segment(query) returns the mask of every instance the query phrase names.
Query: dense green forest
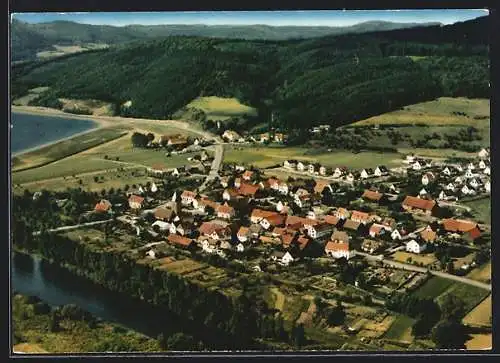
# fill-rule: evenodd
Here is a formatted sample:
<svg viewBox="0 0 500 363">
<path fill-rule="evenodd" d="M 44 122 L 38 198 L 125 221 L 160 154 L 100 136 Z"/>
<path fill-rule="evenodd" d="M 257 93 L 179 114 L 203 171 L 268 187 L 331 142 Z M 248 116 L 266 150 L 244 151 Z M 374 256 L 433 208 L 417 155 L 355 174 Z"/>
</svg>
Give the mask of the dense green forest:
<svg viewBox="0 0 500 363">
<path fill-rule="evenodd" d="M 44 23 L 27 23 L 14 18 L 11 23 L 12 45 L 11 52 L 13 61 L 36 59 L 37 52 L 48 50 L 53 50 L 53 45 L 82 45 L 90 43 L 118 44 L 138 40 L 148 40 L 172 36 L 200 36 L 222 38 L 256 40 L 273 40 L 302 39 L 349 33 L 389 30 L 435 25 L 435 23 L 398 23 L 382 21 L 369 21 L 349 26 L 334 27 L 318 26 L 281 26 L 277 27 L 265 25 L 216 25 L 188 24 L 144 25 L 114 26 L 85 24 L 68 21 L 56 21 Z"/>
<path fill-rule="evenodd" d="M 124 116 L 167 119 L 197 96 L 237 97 L 241 102 L 259 109 L 258 122 L 268 123 L 272 111 L 275 117 L 273 126 L 285 129 L 304 129 L 316 124 L 342 125 L 409 105 L 443 96 L 489 97 L 489 78 L 487 32 L 481 35 L 487 24 L 486 17 L 447 26 L 422 27 L 381 32 L 329 36 L 315 39 L 279 41 L 236 40 L 181 36 L 145 41 L 130 42 L 104 49 L 42 62 L 32 62 L 13 66 L 12 79 L 12 97 L 23 95 L 30 87 L 49 86 L 50 90 L 32 103 L 56 108 L 58 97 L 99 99 L 113 103 L 117 114 Z M 120 105 L 130 100 L 133 106 L 125 108 Z"/>
</svg>

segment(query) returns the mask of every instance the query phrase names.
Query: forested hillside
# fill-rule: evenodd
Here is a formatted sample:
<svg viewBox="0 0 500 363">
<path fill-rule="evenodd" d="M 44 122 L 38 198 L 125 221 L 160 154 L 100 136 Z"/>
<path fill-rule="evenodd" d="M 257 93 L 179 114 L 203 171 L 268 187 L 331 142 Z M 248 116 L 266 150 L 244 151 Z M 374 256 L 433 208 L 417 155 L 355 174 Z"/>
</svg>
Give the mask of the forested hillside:
<svg viewBox="0 0 500 363">
<path fill-rule="evenodd" d="M 315 26 L 285 26 L 249 25 L 218 25 L 186 24 L 113 26 L 82 24 L 69 21 L 56 21 L 44 23 L 27 23 L 14 19 L 11 24 L 12 44 L 12 57 L 13 61 L 35 59 L 38 52 L 52 49 L 52 45 L 76 45 L 90 43 L 118 44 L 138 40 L 149 40 L 163 38 L 169 36 L 199 36 L 221 38 L 257 40 L 273 40 L 302 39 L 349 33 L 357 33 L 408 28 L 423 25 L 415 23 L 397 23 L 381 21 L 369 21 L 349 26 L 337 27 Z M 432 25 L 436 23 L 426 23 L 425 25 Z"/>
<path fill-rule="evenodd" d="M 57 108 L 59 97 L 102 100 L 114 103 L 116 115 L 166 119 L 198 96 L 235 97 L 245 104 L 258 109 L 260 122 L 268 122 L 272 110 L 276 126 L 286 129 L 307 128 L 315 124 L 342 125 L 399 108 L 403 106 L 444 96 L 456 96 L 489 98 L 488 46 L 485 37 L 464 37 L 475 29 L 484 30 L 487 18 L 480 18 L 468 22 L 435 28 L 435 37 L 425 28 L 363 34 L 353 34 L 306 40 L 280 41 L 254 41 L 188 37 L 171 37 L 158 40 L 133 42 L 95 51 L 58 58 L 50 61 L 27 63 L 13 67 L 12 94 L 17 97 L 36 86 L 47 86 L 51 88 L 33 103 Z M 132 105 L 126 108 L 121 105 L 130 100 Z"/>
</svg>

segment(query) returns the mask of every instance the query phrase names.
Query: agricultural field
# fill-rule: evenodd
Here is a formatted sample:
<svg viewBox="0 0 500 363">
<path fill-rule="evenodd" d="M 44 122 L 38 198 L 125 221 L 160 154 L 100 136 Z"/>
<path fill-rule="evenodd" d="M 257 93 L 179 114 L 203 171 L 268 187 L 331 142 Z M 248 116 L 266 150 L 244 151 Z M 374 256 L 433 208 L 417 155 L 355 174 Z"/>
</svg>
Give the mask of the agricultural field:
<svg viewBox="0 0 500 363">
<path fill-rule="evenodd" d="M 404 315 L 398 315 L 394 321 L 383 337 L 385 339 L 403 341 L 408 342 L 412 342 L 414 338 L 411 333 L 411 329 L 416 320 Z"/>
<path fill-rule="evenodd" d="M 467 341 L 465 345 L 467 350 L 480 350 L 491 349 L 492 347 L 492 334 L 490 333 L 486 333 L 484 334 L 471 334 L 471 339 Z"/>
<path fill-rule="evenodd" d="M 426 282 L 417 290 L 413 293 L 418 297 L 422 298 L 429 297 L 435 298 L 439 296 L 447 290 L 450 286 L 454 284 L 454 282 L 450 280 L 435 276 L 434 276 Z"/>
<path fill-rule="evenodd" d="M 434 276 L 413 293 L 418 297 L 423 298 L 427 297 L 434 298 L 438 304 L 443 300 L 446 295 L 450 294 L 456 297 L 464 303 L 465 312 L 468 313 L 478 305 L 489 293 L 487 290 L 477 287 L 462 283 L 449 280 L 435 276 Z"/>
<path fill-rule="evenodd" d="M 491 262 L 482 265 L 477 268 L 476 268 L 470 272 L 469 273 L 466 277 L 475 280 L 489 283 L 491 280 Z"/>
<path fill-rule="evenodd" d="M 348 168 L 359 169 L 369 167 L 376 165 L 385 165 L 388 167 L 394 166 L 399 164 L 402 157 L 400 154 L 392 153 L 361 152 L 356 154 L 348 151 L 340 151 L 315 153 L 311 153 L 311 149 L 295 147 L 253 147 L 227 147 L 223 156 L 225 161 L 253 165 L 257 167 L 264 168 L 283 163 L 286 159 L 295 159 L 308 162 L 317 162 L 323 165 L 333 167 L 347 166 Z"/>
<path fill-rule="evenodd" d="M 83 151 L 111 141 L 121 137 L 126 133 L 123 128 L 104 128 L 93 131 L 68 139 L 54 143 L 33 151 L 22 154 L 12 158 L 13 172 L 19 171 L 27 168 L 31 168 L 65 158 L 69 156 L 77 154 Z"/>
<path fill-rule="evenodd" d="M 476 220 L 481 223 L 491 224 L 491 198 L 487 197 L 489 198 L 485 198 L 467 202 L 462 203 L 471 208 L 473 212 L 471 212 Z"/>
<path fill-rule="evenodd" d="M 45 59 L 57 57 L 62 56 L 68 54 L 82 52 L 90 50 L 97 49 L 107 48 L 108 46 L 107 44 L 95 43 L 87 43 L 89 44 L 75 45 L 53 45 L 54 50 L 42 51 L 37 53 L 37 58 L 41 59 Z"/>
<path fill-rule="evenodd" d="M 490 292 L 487 290 L 477 287 L 468 285 L 461 283 L 454 283 L 453 285 L 437 298 L 436 302 L 440 303 L 444 297 L 448 294 L 452 295 L 463 301 L 465 306 L 465 313 L 469 312 L 477 306 Z"/>
<path fill-rule="evenodd" d="M 401 110 L 395 111 L 372 117 L 352 124 L 354 126 L 383 125 L 408 125 L 423 124 L 431 126 L 448 126 L 452 125 L 467 126 L 474 126 L 478 128 L 489 128 L 490 122 L 489 118 L 490 114 L 490 101 L 487 99 L 476 99 L 458 98 L 442 97 L 437 100 L 406 106 Z M 465 116 L 453 114 L 453 112 L 465 113 Z M 489 117 L 485 119 L 474 119 L 474 117 Z"/>
<path fill-rule="evenodd" d="M 437 261 L 437 260 L 433 253 L 422 254 L 418 254 L 410 253 L 402 251 L 397 251 L 391 256 L 395 259 L 393 260 L 400 262 L 407 263 L 409 259 L 411 259 L 411 263 L 415 262 L 419 264 L 423 264 L 423 266 L 426 266 L 431 265 Z"/>
<path fill-rule="evenodd" d="M 244 116 L 257 116 L 257 111 L 255 108 L 242 104 L 235 98 L 225 98 L 213 96 L 208 97 L 198 97 L 185 106 L 186 109 L 198 109 L 203 111 L 207 115 L 207 119 L 223 121 L 231 117 Z"/>
<path fill-rule="evenodd" d="M 491 294 L 466 315 L 463 319 L 463 323 L 470 326 L 487 327 L 491 327 L 492 311 L 492 305 Z"/>
<path fill-rule="evenodd" d="M 62 110 L 65 112 L 70 112 L 74 110 L 85 111 L 93 115 L 100 116 L 113 116 L 113 111 L 112 104 L 108 103 L 98 100 L 87 100 L 73 99 L 59 98 L 59 101 L 63 104 Z"/>
</svg>

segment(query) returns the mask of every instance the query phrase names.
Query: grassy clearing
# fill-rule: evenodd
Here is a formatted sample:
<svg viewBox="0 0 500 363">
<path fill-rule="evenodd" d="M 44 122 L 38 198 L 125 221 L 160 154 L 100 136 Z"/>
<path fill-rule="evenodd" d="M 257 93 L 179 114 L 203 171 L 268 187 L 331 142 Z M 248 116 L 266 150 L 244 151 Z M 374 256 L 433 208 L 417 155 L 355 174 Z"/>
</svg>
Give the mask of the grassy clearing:
<svg viewBox="0 0 500 363">
<path fill-rule="evenodd" d="M 60 324 L 61 330 L 52 333 L 47 329 L 50 321 L 50 314 L 34 315 L 33 305 L 27 303 L 25 297 L 21 295 L 15 295 L 13 299 L 12 314 L 14 334 L 17 338 L 16 350 L 44 353 L 75 353 L 102 352 L 112 350 L 123 350 L 147 352 L 160 351 L 157 341 L 138 333 L 117 325 L 106 322 L 98 321 L 95 327 L 90 327 L 87 322 L 63 319 Z"/>
<path fill-rule="evenodd" d="M 83 52 L 88 50 L 106 48 L 109 46 L 107 44 L 87 43 L 88 44 L 76 45 L 52 45 L 55 50 L 43 51 L 37 53 L 37 57 L 40 59 L 45 59 L 57 57 L 72 53 Z"/>
<path fill-rule="evenodd" d="M 443 300 L 446 295 L 450 294 L 456 297 L 464 302 L 465 308 L 465 312 L 468 313 L 478 305 L 490 292 L 487 290 L 461 283 L 454 283 L 452 286 L 437 298 L 437 302 L 439 303 Z"/>
<path fill-rule="evenodd" d="M 55 161 L 111 141 L 124 135 L 124 130 L 120 128 L 104 128 L 93 131 L 43 147 L 39 149 L 12 158 L 13 168 L 13 172 L 28 168 L 30 168 Z"/>
<path fill-rule="evenodd" d="M 242 104 L 235 98 L 225 98 L 213 96 L 208 97 L 199 97 L 194 100 L 184 107 L 188 108 L 192 108 L 201 110 L 207 114 L 207 118 L 214 120 L 225 120 L 231 117 L 248 115 L 253 116 L 257 115 L 257 112 L 255 108 Z"/>
<path fill-rule="evenodd" d="M 425 266 L 430 265 L 437 261 L 437 260 L 433 253 L 425 254 L 415 254 L 402 251 L 397 251 L 392 255 L 395 261 L 396 260 L 397 261 L 406 263 L 409 258 L 411 258 L 411 261 L 414 262 L 421 263 Z"/>
<path fill-rule="evenodd" d="M 451 125 L 474 126 L 478 128 L 489 128 L 489 119 L 478 120 L 473 117 L 489 117 L 490 113 L 490 103 L 488 99 L 478 99 L 456 98 L 443 97 L 436 100 L 407 106 L 402 110 L 395 111 L 366 119 L 352 124 L 356 126 L 404 124 L 410 125 L 419 124 L 425 124 L 430 126 L 443 125 Z M 464 112 L 468 116 L 460 116 L 451 113 L 454 112 Z"/>
<path fill-rule="evenodd" d="M 454 282 L 450 280 L 435 276 L 433 276 L 423 285 L 419 289 L 415 291 L 415 296 L 422 298 L 428 297 L 435 298 L 439 296 L 447 290 L 450 286 L 454 284 Z"/>
<path fill-rule="evenodd" d="M 275 301 L 274 308 L 279 309 L 277 310 L 283 311 L 284 306 L 285 302 L 285 297 L 284 295 L 278 288 L 274 287 L 270 289 L 272 293 L 273 293 L 275 297 Z"/>
<path fill-rule="evenodd" d="M 411 329 L 416 320 L 404 315 L 398 315 L 396 319 L 392 324 L 389 329 L 384 336 L 385 339 L 404 341 L 409 342 L 413 342 L 413 337 L 411 334 Z"/>
<path fill-rule="evenodd" d="M 88 100 L 72 99 L 60 98 L 59 100 L 63 105 L 63 111 L 68 112 L 72 110 L 77 110 L 86 111 L 94 115 L 112 116 L 113 114 L 112 104 L 102 101 L 98 100 L 86 99 Z"/>
<path fill-rule="evenodd" d="M 21 184 L 53 178 L 74 176 L 84 173 L 108 170 L 115 170 L 126 165 L 107 160 L 80 156 L 76 156 L 57 161 L 53 163 L 32 169 L 12 173 L 12 182 L 15 184 Z"/>
<path fill-rule="evenodd" d="M 477 221 L 481 223 L 491 224 L 491 197 L 476 200 L 468 202 L 464 202 L 464 204 L 472 209 L 472 213 Z"/>
<path fill-rule="evenodd" d="M 401 157 L 401 155 L 394 153 L 363 152 L 356 154 L 346 151 L 323 152 L 311 153 L 311 149 L 294 147 L 234 147 L 225 149 L 224 161 L 251 164 L 257 167 L 267 167 L 282 163 L 288 159 L 296 159 L 304 162 L 318 162 L 323 165 L 332 167 L 345 166 L 356 169 L 381 165 L 392 166 L 398 164 Z"/>
<path fill-rule="evenodd" d="M 420 156 L 424 157 L 445 158 L 455 157 L 466 158 L 476 158 L 478 153 L 473 153 L 451 149 L 440 149 L 418 148 L 397 148 L 398 152 L 402 154 L 408 154 L 413 153 Z"/>
<path fill-rule="evenodd" d="M 35 87 L 37 88 L 30 89 L 26 95 L 12 101 L 13 106 L 14 105 L 27 106 L 29 102 L 30 102 L 35 99 L 42 93 L 48 90 L 50 88 L 48 87 Z"/>
<path fill-rule="evenodd" d="M 473 270 L 467 275 L 467 278 L 483 282 L 490 282 L 491 280 L 491 262 L 488 262 Z"/>
<path fill-rule="evenodd" d="M 463 323 L 467 325 L 473 326 L 486 327 L 491 327 L 492 311 L 492 305 L 491 294 L 466 315 L 463 319 Z"/>
</svg>

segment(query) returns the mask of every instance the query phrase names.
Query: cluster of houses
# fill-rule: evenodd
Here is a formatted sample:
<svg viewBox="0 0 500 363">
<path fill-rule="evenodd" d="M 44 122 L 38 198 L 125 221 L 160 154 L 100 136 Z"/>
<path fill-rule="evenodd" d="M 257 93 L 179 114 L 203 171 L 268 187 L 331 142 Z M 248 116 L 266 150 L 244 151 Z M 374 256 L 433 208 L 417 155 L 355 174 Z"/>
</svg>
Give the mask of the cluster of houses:
<svg viewBox="0 0 500 363">
<path fill-rule="evenodd" d="M 491 185 L 490 181 L 491 169 L 489 158 L 479 158 L 478 160 L 462 163 L 446 164 L 437 170 L 430 171 L 424 171 L 421 177 L 422 188 L 418 194 L 423 197 L 430 196 L 429 187 L 434 184 L 438 184 L 439 188 L 438 200 L 458 200 L 464 197 L 491 193 Z"/>
<path fill-rule="evenodd" d="M 175 194 L 168 202 L 154 206 L 157 201 L 136 191 L 130 193 L 128 201 L 129 207 L 134 214 L 149 213 L 154 220 L 149 228 L 168 243 L 181 248 L 198 249 L 206 253 L 227 257 L 229 250 L 239 254 L 256 244 L 269 246 L 272 252 L 269 258 L 284 266 L 303 257 L 317 255 L 318 247 L 322 253 L 335 259 L 341 258 L 350 259 L 359 251 L 371 254 L 380 254 L 398 247 L 415 254 L 425 252 L 429 244 L 452 240 L 472 242 L 481 237 L 482 233 L 477 223 L 472 221 L 450 218 L 436 221 L 416 230 L 407 230 L 405 224 L 386 216 L 380 216 L 380 208 L 375 208 L 378 212 L 366 212 L 362 210 L 342 208 L 328 208 L 321 204 L 321 195 L 327 187 L 333 192 L 330 182 L 326 180 L 317 180 L 312 184 L 304 180 L 283 181 L 275 177 L 263 178 L 258 170 L 247 170 L 243 167 L 236 167 L 229 175 L 223 176 L 217 182 L 221 185 L 205 195 L 189 189 Z M 418 195 L 414 196 L 407 195 L 401 203 L 402 210 L 412 214 L 435 216 L 440 206 L 438 201 Z M 361 200 L 368 204 L 385 204 L 389 199 L 388 195 L 374 189 L 366 189 L 361 196 Z M 465 172 L 475 170 L 484 172 L 490 162 L 484 157 L 479 162 L 468 165 Z M 111 202 L 101 199 L 95 206 L 95 212 L 108 213 L 112 210 Z M 284 167 L 307 168 L 303 163 L 287 160 Z M 433 183 L 433 177 L 426 172 L 422 177 L 422 183 Z M 378 167 L 371 174 L 382 175 L 388 173 L 386 168 Z M 348 172 L 344 169 L 338 168 L 332 172 L 341 176 Z M 153 192 L 157 186 L 152 183 L 149 191 Z M 322 169 L 313 163 L 313 171 Z M 293 209 L 288 202 L 296 204 Z"/>
<path fill-rule="evenodd" d="M 370 168 L 363 169 L 359 171 L 351 171 L 345 167 L 338 167 L 334 169 L 329 167 L 324 166 L 319 163 L 308 163 L 297 160 L 287 160 L 283 162 L 283 167 L 290 170 L 295 170 L 301 172 L 308 173 L 312 175 L 319 175 L 336 179 L 341 179 L 351 183 L 357 180 L 362 179 L 375 178 L 389 175 L 390 173 L 388 168 L 382 165 L 378 166 L 374 169 Z"/>
<path fill-rule="evenodd" d="M 283 133 L 277 132 L 269 132 L 263 133 L 256 135 L 250 135 L 246 137 L 241 136 L 240 134 L 233 130 L 226 130 L 221 136 L 225 141 L 233 143 L 255 142 L 262 143 L 272 142 L 277 143 L 284 143 L 287 139 L 287 135 Z"/>
</svg>

